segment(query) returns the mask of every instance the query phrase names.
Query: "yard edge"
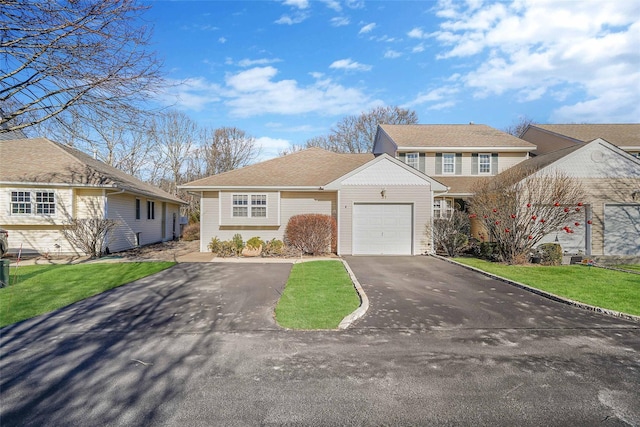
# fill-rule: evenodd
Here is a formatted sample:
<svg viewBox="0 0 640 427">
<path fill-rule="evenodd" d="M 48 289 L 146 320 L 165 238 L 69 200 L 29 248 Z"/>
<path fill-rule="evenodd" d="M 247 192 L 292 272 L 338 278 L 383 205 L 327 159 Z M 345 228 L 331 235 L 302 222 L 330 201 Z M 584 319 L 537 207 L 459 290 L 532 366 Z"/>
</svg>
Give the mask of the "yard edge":
<svg viewBox="0 0 640 427">
<path fill-rule="evenodd" d="M 640 316 L 625 313 L 595 306 L 580 302 L 529 286 L 525 284 L 511 280 L 459 262 L 437 255 L 429 255 L 439 259 L 454 264 L 458 265 L 470 270 L 475 271 L 484 275 L 511 285 L 532 293 L 536 294 L 554 301 L 591 311 L 611 316 L 625 319 L 637 322 L 640 322 Z"/>
<path fill-rule="evenodd" d="M 347 262 L 343 259 L 341 259 L 342 262 L 349 275 L 358 294 L 361 301 L 360 306 L 350 314 L 343 319 L 338 326 L 338 329 L 343 330 L 349 328 L 352 323 L 357 320 L 364 316 L 367 311 L 369 307 L 369 302 L 368 298 L 359 282 Z"/>
</svg>

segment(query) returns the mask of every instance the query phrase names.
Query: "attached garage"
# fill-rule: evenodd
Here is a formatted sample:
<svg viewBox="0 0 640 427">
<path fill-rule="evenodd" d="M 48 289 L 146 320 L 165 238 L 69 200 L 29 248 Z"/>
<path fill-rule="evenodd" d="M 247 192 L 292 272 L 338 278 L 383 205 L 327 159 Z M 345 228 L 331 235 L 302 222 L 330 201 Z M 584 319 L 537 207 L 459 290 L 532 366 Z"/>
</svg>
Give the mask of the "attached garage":
<svg viewBox="0 0 640 427">
<path fill-rule="evenodd" d="M 353 207 L 353 255 L 412 255 L 413 239 L 413 204 L 390 204 L 356 203 Z"/>
<path fill-rule="evenodd" d="M 604 255 L 627 255 L 640 256 L 640 204 L 611 204 L 604 207 Z"/>
</svg>

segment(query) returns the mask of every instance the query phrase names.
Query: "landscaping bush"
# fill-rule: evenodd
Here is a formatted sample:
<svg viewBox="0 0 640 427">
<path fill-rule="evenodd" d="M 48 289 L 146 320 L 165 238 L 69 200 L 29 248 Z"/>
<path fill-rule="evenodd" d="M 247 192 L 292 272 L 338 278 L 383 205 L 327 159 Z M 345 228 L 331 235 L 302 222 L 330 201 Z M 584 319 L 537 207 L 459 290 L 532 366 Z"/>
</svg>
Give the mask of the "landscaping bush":
<svg viewBox="0 0 640 427">
<path fill-rule="evenodd" d="M 232 238 L 231 242 L 233 244 L 236 255 L 240 254 L 244 248 L 244 242 L 241 235 L 239 234 L 235 234 Z"/>
<path fill-rule="evenodd" d="M 182 234 L 182 240 L 186 241 L 190 241 L 199 240 L 200 238 L 200 223 L 192 223 L 184 227 Z"/>
<path fill-rule="evenodd" d="M 336 238 L 337 228 L 335 219 L 329 215 L 315 214 L 300 214 L 290 218 L 285 230 L 285 243 L 304 253 L 316 255 L 326 253 L 330 251 L 335 251 L 336 245 Z"/>
<path fill-rule="evenodd" d="M 275 238 L 266 242 L 264 245 L 262 253 L 262 257 L 276 257 L 285 255 L 285 247 L 284 242 Z"/>
<path fill-rule="evenodd" d="M 263 241 L 258 237 L 252 237 L 246 242 L 246 246 L 252 250 L 256 250 L 260 248 L 265 245 L 265 242 Z"/>
<path fill-rule="evenodd" d="M 491 261 L 495 261 L 497 257 L 497 243 L 493 242 L 481 242 L 478 247 L 478 258 L 485 259 Z"/>
<path fill-rule="evenodd" d="M 216 237 L 213 237 L 208 245 L 208 248 L 212 253 L 217 254 L 221 251 L 221 246 L 222 242 Z"/>
<path fill-rule="evenodd" d="M 562 261 L 562 249 L 560 244 L 556 243 L 545 243 L 538 246 L 538 250 L 541 256 L 541 263 L 545 265 L 560 265 Z"/>
<path fill-rule="evenodd" d="M 219 253 L 218 251 L 217 256 L 225 258 L 227 257 L 238 256 L 239 252 L 238 253 L 236 244 L 232 241 L 224 241 L 220 243 Z"/>
</svg>

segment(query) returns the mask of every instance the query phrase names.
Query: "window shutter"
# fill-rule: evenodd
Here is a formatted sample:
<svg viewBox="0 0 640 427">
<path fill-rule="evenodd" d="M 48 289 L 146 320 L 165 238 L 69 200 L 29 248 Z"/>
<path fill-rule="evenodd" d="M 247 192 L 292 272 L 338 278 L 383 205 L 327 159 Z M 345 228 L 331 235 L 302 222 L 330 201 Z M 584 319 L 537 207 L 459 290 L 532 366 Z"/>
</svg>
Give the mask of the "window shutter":
<svg viewBox="0 0 640 427">
<path fill-rule="evenodd" d="M 435 174 L 437 175 L 441 175 L 442 173 L 442 153 L 436 153 L 435 160 L 436 164 L 435 165 Z"/>
<path fill-rule="evenodd" d="M 462 173 L 462 153 L 456 153 L 455 158 L 455 174 L 457 175 L 461 175 Z"/>
<path fill-rule="evenodd" d="M 478 157 L 479 159 L 478 153 L 472 153 L 471 162 L 471 174 L 473 175 L 477 175 L 478 173 Z"/>
<path fill-rule="evenodd" d="M 492 153 L 492 158 L 491 171 L 494 175 L 498 174 L 498 153 Z"/>
</svg>

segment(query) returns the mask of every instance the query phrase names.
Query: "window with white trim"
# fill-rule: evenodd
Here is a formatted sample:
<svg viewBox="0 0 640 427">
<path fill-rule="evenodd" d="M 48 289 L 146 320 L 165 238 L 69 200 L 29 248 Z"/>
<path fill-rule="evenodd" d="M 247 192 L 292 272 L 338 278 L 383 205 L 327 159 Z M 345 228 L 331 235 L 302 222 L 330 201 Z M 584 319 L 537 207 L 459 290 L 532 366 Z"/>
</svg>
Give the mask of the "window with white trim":
<svg viewBox="0 0 640 427">
<path fill-rule="evenodd" d="M 433 205 L 434 209 L 434 218 L 446 218 L 450 217 L 453 213 L 453 199 L 434 199 Z"/>
<path fill-rule="evenodd" d="M 40 191 L 11 191 L 11 213 L 18 215 L 38 215 L 51 216 L 56 214 L 56 201 L 55 192 L 50 190 L 44 190 Z"/>
<path fill-rule="evenodd" d="M 234 217 L 267 218 L 267 194 L 234 194 L 232 197 L 232 216 Z"/>
<path fill-rule="evenodd" d="M 248 195 L 233 195 L 232 206 L 232 217 L 248 217 L 248 211 L 249 213 L 248 204 Z"/>
<path fill-rule="evenodd" d="M 456 157 L 454 153 L 443 153 L 442 156 L 442 170 L 443 174 L 454 174 L 455 172 L 455 157 Z"/>
<path fill-rule="evenodd" d="M 419 169 L 419 153 L 406 153 L 405 158 L 405 163 L 410 166 L 416 169 Z"/>
<path fill-rule="evenodd" d="M 491 164 L 492 158 L 491 154 L 487 153 L 479 153 L 478 156 L 478 168 L 479 174 L 491 174 Z"/>
<path fill-rule="evenodd" d="M 54 192 L 50 191 L 35 191 L 36 196 L 35 199 L 36 214 L 45 215 L 55 215 L 55 196 Z"/>
<path fill-rule="evenodd" d="M 261 194 L 259 195 L 251 195 L 251 217 L 267 217 L 267 198 L 266 194 Z"/>
<path fill-rule="evenodd" d="M 28 191 L 11 191 L 11 210 L 12 214 L 32 214 L 31 193 Z"/>
</svg>

